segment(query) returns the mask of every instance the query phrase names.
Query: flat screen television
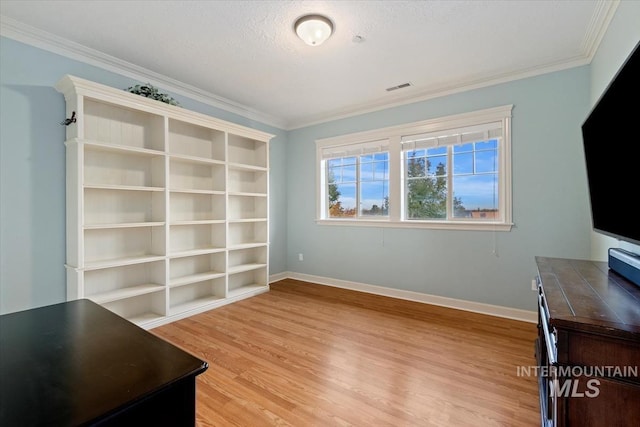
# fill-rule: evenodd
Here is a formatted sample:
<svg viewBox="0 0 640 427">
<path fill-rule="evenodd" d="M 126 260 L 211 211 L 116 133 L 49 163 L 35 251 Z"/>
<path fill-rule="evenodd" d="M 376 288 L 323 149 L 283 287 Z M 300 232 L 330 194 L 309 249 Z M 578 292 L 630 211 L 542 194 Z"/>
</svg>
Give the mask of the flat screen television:
<svg viewBox="0 0 640 427">
<path fill-rule="evenodd" d="M 582 125 L 582 132 L 590 199 L 592 222 L 594 231 L 635 244 L 640 246 L 640 79 L 640 42 L 639 42 L 602 95 Z"/>
</svg>

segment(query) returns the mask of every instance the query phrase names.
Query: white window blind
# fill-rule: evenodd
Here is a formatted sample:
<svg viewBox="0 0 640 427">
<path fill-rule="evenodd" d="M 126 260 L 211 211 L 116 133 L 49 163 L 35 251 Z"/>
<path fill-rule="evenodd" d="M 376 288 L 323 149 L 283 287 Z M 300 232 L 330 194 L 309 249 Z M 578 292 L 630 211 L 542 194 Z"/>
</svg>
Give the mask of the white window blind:
<svg viewBox="0 0 640 427">
<path fill-rule="evenodd" d="M 321 158 L 324 160 L 343 157 L 357 156 L 387 151 L 389 150 L 389 140 L 383 140 L 371 141 L 353 144 L 322 147 L 321 150 Z"/>
<path fill-rule="evenodd" d="M 503 127 L 502 122 L 493 122 L 484 124 L 469 126 L 458 128 L 405 136 L 401 136 L 402 150 L 406 151 L 452 145 L 479 142 L 502 137 L 503 133 Z"/>
</svg>

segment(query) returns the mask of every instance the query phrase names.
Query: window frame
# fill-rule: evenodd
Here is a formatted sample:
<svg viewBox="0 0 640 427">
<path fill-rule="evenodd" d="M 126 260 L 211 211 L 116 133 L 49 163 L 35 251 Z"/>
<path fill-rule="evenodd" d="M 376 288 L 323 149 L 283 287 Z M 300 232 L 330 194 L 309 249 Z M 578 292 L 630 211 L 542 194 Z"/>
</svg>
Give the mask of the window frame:
<svg viewBox="0 0 640 427">
<path fill-rule="evenodd" d="M 513 226 L 512 217 L 511 131 L 512 104 L 497 107 L 410 123 L 401 125 L 316 140 L 316 223 L 326 225 L 368 226 L 381 227 L 471 230 L 510 231 Z M 427 134 L 476 126 L 481 126 L 497 122 L 501 122 L 502 134 L 498 144 L 498 207 L 501 217 L 493 220 L 471 220 L 464 218 L 455 218 L 433 220 L 413 219 L 406 218 L 406 188 L 405 153 L 402 146 L 402 138 L 412 135 Z M 326 160 L 322 157 L 325 150 L 346 149 L 350 146 L 371 144 L 372 141 L 387 141 L 389 156 L 389 215 L 379 218 L 357 216 L 353 218 L 331 218 L 327 216 L 328 201 L 325 188 L 326 180 Z M 448 174 L 454 173 L 448 164 Z M 447 156 L 450 164 L 452 156 Z"/>
<path fill-rule="evenodd" d="M 324 171 L 323 188 L 324 194 L 323 201 L 326 207 L 322 211 L 327 214 L 327 219 L 369 219 L 375 219 L 377 218 L 384 219 L 388 218 L 388 213 L 385 215 L 362 215 L 362 198 L 363 186 L 369 183 L 386 181 L 387 193 L 389 188 L 388 179 L 378 179 L 366 180 L 362 178 L 362 166 L 368 164 L 374 165 L 381 162 L 386 162 L 388 167 L 389 160 L 388 157 L 389 150 L 385 147 L 375 151 L 347 154 L 343 156 L 337 156 L 324 159 Z M 354 166 L 355 176 L 354 181 L 343 181 L 335 182 L 334 185 L 339 186 L 342 184 L 353 184 L 355 187 L 355 217 L 329 217 L 330 206 L 329 195 L 329 183 L 327 177 L 332 167 L 329 163 L 340 158 L 343 164 L 338 167 Z M 374 157 L 379 154 L 387 154 L 387 160 L 379 160 Z M 345 165 L 344 159 L 354 158 L 354 163 Z M 372 161 L 362 161 L 365 156 L 373 157 Z M 343 177 L 344 170 L 340 175 Z M 386 174 L 388 177 L 388 168 Z"/>
<path fill-rule="evenodd" d="M 339 220 L 351 221 L 355 220 L 362 221 L 385 221 L 390 217 L 387 215 L 378 217 L 361 215 L 359 203 L 361 186 L 360 169 L 361 164 L 360 157 L 366 155 L 373 155 L 381 153 L 390 153 L 388 139 L 378 139 L 338 144 L 320 144 L 316 146 L 318 162 L 316 162 L 317 178 L 317 183 L 323 187 L 316 189 L 318 210 L 323 216 L 327 215 L 329 207 L 329 196 L 326 184 L 328 171 L 329 168 L 328 163 L 332 159 L 356 157 L 355 165 L 356 175 L 355 181 L 356 191 L 356 216 L 351 218 L 347 217 L 334 218 L 326 217 L 325 219 L 331 221 L 341 221 Z M 327 150 L 334 154 L 324 155 L 323 150 Z M 388 182 L 388 189 L 392 184 Z M 391 158 L 386 161 L 390 164 Z M 390 169 L 387 174 L 391 175 Z"/>
</svg>

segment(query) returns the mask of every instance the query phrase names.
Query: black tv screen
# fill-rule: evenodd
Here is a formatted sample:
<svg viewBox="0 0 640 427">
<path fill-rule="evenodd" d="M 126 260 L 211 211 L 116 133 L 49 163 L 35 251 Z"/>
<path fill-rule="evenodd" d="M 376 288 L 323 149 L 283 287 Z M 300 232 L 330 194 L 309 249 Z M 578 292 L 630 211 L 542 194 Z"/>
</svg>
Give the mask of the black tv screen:
<svg viewBox="0 0 640 427">
<path fill-rule="evenodd" d="M 602 95 L 582 125 L 582 131 L 587 173 L 593 228 L 597 232 L 640 245 L 640 61 L 639 42 Z"/>
</svg>

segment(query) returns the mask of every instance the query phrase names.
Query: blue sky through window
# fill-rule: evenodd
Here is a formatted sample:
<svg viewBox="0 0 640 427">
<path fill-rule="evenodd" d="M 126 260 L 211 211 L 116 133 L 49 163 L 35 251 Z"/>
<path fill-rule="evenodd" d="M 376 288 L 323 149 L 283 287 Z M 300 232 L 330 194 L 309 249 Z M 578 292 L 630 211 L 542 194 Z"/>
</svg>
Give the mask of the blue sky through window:
<svg viewBox="0 0 640 427">
<path fill-rule="evenodd" d="M 498 140 L 493 140 L 471 143 L 453 146 L 453 182 L 454 196 L 461 200 L 464 207 L 468 210 L 494 210 L 498 209 L 498 167 L 497 163 L 498 155 Z"/>
</svg>

